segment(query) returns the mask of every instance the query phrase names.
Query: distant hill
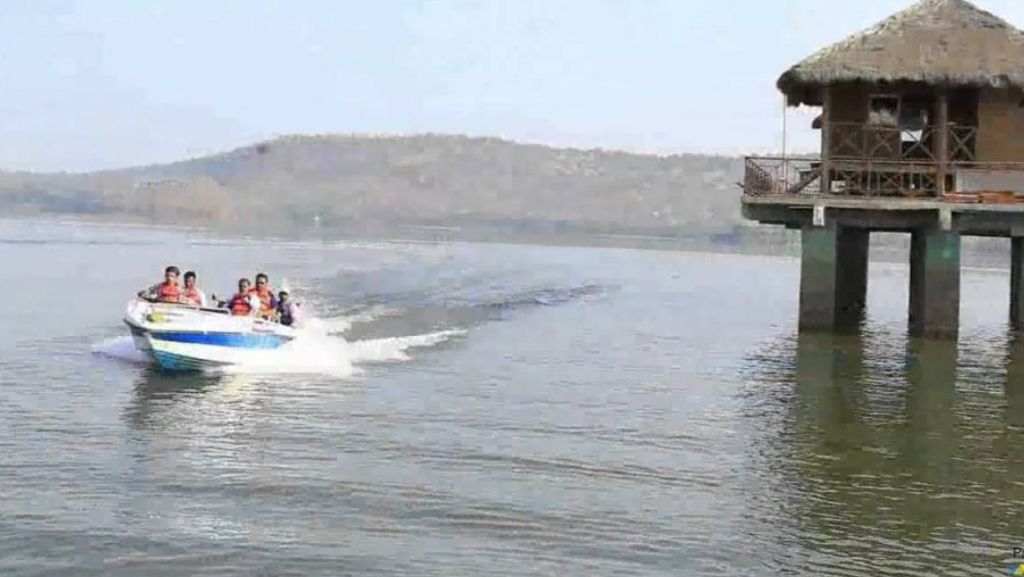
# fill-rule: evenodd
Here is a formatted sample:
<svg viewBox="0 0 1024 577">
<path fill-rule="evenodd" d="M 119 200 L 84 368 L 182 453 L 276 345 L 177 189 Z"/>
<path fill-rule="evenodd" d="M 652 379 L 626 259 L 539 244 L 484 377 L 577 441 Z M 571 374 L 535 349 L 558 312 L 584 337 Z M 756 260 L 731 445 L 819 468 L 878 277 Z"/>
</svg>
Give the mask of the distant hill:
<svg viewBox="0 0 1024 577">
<path fill-rule="evenodd" d="M 0 172 L 0 215 L 57 214 L 230 228 L 274 227 L 344 226 L 375 224 L 458 225 L 561 229 L 588 232 L 671 234 L 730 229 L 740 222 L 738 181 L 742 178 L 742 162 L 740 158 L 697 155 L 656 156 L 597 150 L 559 149 L 495 139 L 439 135 L 376 137 L 328 135 L 284 137 L 212 156 L 167 164 L 81 174 Z"/>
</svg>

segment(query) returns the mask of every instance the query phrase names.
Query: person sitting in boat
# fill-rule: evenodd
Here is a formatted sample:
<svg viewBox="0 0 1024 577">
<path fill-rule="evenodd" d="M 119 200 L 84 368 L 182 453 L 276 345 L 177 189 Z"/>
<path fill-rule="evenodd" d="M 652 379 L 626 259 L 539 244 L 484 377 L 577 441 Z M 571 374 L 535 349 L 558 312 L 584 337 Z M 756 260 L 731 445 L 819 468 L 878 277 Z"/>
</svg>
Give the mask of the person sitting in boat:
<svg viewBox="0 0 1024 577">
<path fill-rule="evenodd" d="M 178 278 L 180 274 L 178 267 L 172 265 L 165 268 L 165 278 L 164 282 L 154 285 L 138 293 L 139 297 L 146 300 L 160 302 L 179 303 L 181 298 L 181 288 L 178 282 Z"/>
<path fill-rule="evenodd" d="M 277 300 L 269 283 L 268 276 L 262 272 L 257 274 L 255 278 L 256 286 L 250 290 L 250 294 L 254 295 L 259 301 L 259 305 L 257 313 L 261 318 L 269 319 L 274 317 L 277 309 Z"/>
<path fill-rule="evenodd" d="M 250 291 L 250 282 L 247 278 L 243 278 L 238 281 L 238 292 L 225 304 L 232 315 L 243 316 L 247 316 L 253 314 L 259 310 L 260 304 L 258 298 Z"/>
<path fill-rule="evenodd" d="M 197 287 L 196 282 L 197 274 L 193 271 L 187 271 L 184 276 L 184 287 L 182 291 L 182 299 L 185 304 L 189 304 L 197 307 L 204 308 L 208 307 L 206 295 Z"/>
<path fill-rule="evenodd" d="M 282 287 L 278 294 L 277 308 L 276 309 L 277 313 L 276 317 L 279 323 L 286 326 L 292 326 L 300 323 L 299 315 L 300 313 L 298 303 L 291 299 L 288 287 Z"/>
</svg>

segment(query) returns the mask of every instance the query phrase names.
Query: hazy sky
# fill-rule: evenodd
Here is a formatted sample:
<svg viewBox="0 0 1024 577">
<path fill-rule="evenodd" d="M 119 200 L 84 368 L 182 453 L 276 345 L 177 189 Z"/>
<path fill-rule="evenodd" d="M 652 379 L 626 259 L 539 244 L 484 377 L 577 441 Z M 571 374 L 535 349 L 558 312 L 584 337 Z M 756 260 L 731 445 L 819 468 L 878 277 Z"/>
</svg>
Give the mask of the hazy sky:
<svg viewBox="0 0 1024 577">
<path fill-rule="evenodd" d="M 613 148 L 662 153 L 767 151 L 781 144 L 781 98 L 773 84 L 782 70 L 822 46 L 872 24 L 909 4 L 908 0 L 486 0 L 339 0 L 262 2 L 243 0 L 91 1 L 37 0 L 5 3 L 0 32 L 0 169 L 81 170 L 174 160 L 214 152 L 289 133 L 469 133 L 557 145 Z M 982 0 L 979 5 L 1024 26 L 1024 1 Z M 812 142 L 808 117 L 790 115 L 790 148 L 807 148 Z"/>
</svg>

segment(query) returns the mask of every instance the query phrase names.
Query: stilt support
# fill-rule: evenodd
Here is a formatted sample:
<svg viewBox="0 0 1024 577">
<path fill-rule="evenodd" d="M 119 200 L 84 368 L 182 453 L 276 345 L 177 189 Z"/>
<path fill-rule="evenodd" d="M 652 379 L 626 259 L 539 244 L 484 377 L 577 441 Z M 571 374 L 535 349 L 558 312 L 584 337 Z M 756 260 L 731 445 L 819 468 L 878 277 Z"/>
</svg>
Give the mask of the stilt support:
<svg viewBox="0 0 1024 577">
<path fill-rule="evenodd" d="M 1011 237 L 1011 263 L 1010 322 L 1012 328 L 1019 330 L 1024 329 L 1024 237 Z"/>
<path fill-rule="evenodd" d="M 800 328 L 807 330 L 831 330 L 856 328 L 862 319 L 866 300 L 869 242 L 869 231 L 864 229 L 840 227 L 822 227 L 818 228 L 807 228 L 802 231 L 802 251 L 800 301 Z"/>
<path fill-rule="evenodd" d="M 909 319 L 910 331 L 913 336 L 938 339 L 956 339 L 958 333 L 960 286 L 960 237 L 958 233 L 932 229 L 917 229 L 912 232 L 910 261 L 910 286 Z"/>
</svg>

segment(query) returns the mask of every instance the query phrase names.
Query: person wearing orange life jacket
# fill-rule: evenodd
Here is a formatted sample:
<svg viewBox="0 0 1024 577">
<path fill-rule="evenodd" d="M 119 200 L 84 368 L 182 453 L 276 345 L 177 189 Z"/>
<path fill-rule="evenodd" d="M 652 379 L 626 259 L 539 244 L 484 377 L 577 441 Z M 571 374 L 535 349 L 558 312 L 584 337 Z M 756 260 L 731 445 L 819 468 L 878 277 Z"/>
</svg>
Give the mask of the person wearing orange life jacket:
<svg viewBox="0 0 1024 577">
<path fill-rule="evenodd" d="M 261 272 L 256 275 L 256 287 L 250 290 L 250 294 L 256 297 L 259 301 L 258 314 L 261 318 L 269 319 L 275 316 L 277 311 L 277 300 L 269 284 L 269 280 L 266 274 Z"/>
<path fill-rule="evenodd" d="M 165 268 L 165 281 L 137 293 L 139 297 L 146 300 L 161 302 L 178 303 L 181 298 L 181 288 L 177 281 L 180 274 L 178 267 L 172 265 Z"/>
<path fill-rule="evenodd" d="M 247 316 L 255 313 L 259 310 L 260 304 L 259 300 L 252 293 L 250 289 L 250 282 L 247 278 L 243 278 L 238 281 L 238 292 L 227 301 L 225 305 L 230 311 L 232 315 L 241 316 Z"/>
<path fill-rule="evenodd" d="M 182 301 L 193 306 L 204 308 L 208 307 L 206 295 L 196 286 L 196 273 L 193 271 L 187 271 L 184 276 L 184 286 L 182 290 Z"/>
</svg>

